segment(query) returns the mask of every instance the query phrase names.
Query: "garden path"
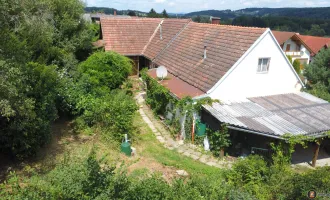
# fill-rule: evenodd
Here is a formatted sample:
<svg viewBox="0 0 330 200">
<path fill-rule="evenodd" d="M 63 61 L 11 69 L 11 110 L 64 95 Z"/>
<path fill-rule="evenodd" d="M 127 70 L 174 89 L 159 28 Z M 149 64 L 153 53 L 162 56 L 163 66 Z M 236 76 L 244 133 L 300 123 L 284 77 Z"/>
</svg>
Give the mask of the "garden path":
<svg viewBox="0 0 330 200">
<path fill-rule="evenodd" d="M 178 141 L 174 140 L 172 136 L 168 130 L 161 121 L 155 118 L 153 113 L 151 109 L 146 105 L 145 100 L 145 92 L 141 92 L 136 95 L 136 99 L 140 107 L 139 112 L 143 119 L 148 125 L 156 137 L 159 142 L 164 145 L 164 147 L 171 150 L 176 151 L 180 153 L 197 161 L 199 161 L 210 166 L 221 168 L 227 168 L 231 167 L 232 162 L 222 159 L 218 159 L 211 155 L 211 153 L 205 151 L 201 148 L 195 145 L 191 144 L 185 144 L 182 140 Z"/>
</svg>

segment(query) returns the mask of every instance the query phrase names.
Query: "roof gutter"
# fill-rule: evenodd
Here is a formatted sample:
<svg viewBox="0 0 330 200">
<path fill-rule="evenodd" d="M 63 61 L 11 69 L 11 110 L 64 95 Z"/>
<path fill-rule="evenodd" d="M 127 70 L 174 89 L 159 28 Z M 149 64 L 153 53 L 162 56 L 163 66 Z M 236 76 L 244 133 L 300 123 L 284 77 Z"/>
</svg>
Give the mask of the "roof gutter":
<svg viewBox="0 0 330 200">
<path fill-rule="evenodd" d="M 233 126 L 229 126 L 231 125 L 227 126 L 230 129 L 240 131 L 254 134 L 263 136 L 268 137 L 270 137 L 276 139 L 285 140 L 285 139 L 279 136 L 272 135 L 263 133 L 262 132 L 254 131 L 246 129 L 240 128 Z"/>
<path fill-rule="evenodd" d="M 287 141 L 287 139 L 280 136 L 272 135 L 256 131 L 246 129 L 233 126 L 230 125 L 226 126 L 230 129 L 240 131 L 254 134 L 263 136 L 272 138 L 282 140 Z M 320 133 L 315 136 L 307 135 L 307 137 L 310 137 L 312 139 L 316 139 L 323 138 L 327 136 L 325 133 L 326 132 L 322 132 Z"/>
<path fill-rule="evenodd" d="M 194 100 L 198 100 L 209 97 L 209 94 L 205 93 L 207 94 L 205 94 L 191 98 Z"/>
</svg>

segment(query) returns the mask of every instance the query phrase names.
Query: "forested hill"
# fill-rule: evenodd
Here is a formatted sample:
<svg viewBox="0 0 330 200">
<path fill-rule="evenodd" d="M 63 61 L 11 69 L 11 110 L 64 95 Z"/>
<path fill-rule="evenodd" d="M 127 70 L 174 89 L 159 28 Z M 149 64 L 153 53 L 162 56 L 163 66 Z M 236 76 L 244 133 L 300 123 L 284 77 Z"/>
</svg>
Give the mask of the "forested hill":
<svg viewBox="0 0 330 200">
<path fill-rule="evenodd" d="M 115 10 L 116 10 L 118 15 L 126 15 L 131 11 L 135 12 L 137 14 L 135 15 L 144 16 L 147 14 L 144 12 L 143 12 L 135 10 L 120 10 L 114 9 L 116 8 L 97 7 L 85 7 L 85 12 L 90 13 L 99 13 L 97 12 L 108 14 L 113 14 Z"/>
<path fill-rule="evenodd" d="M 207 10 L 195 12 L 193 12 L 185 14 L 186 17 L 198 16 L 199 15 L 213 16 L 223 18 L 233 18 L 244 15 L 248 15 L 260 17 L 269 16 L 269 15 L 274 16 L 298 17 L 303 18 L 327 19 L 330 19 L 330 7 L 322 7 L 320 8 L 248 8 L 234 11 L 230 10 Z"/>
</svg>

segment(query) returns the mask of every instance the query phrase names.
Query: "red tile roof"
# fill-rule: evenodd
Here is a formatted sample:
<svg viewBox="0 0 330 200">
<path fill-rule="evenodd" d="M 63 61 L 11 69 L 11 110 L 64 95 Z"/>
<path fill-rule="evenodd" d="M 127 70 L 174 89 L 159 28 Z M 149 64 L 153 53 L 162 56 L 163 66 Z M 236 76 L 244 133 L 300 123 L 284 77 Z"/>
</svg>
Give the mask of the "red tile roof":
<svg viewBox="0 0 330 200">
<path fill-rule="evenodd" d="M 192 20 L 190 19 L 164 19 L 162 22 L 162 40 L 160 37 L 160 28 L 158 28 L 156 33 L 152 39 L 151 38 L 150 42 L 143 53 L 143 55 L 147 57 L 152 60 L 153 59 L 160 53 L 179 32 Z"/>
<path fill-rule="evenodd" d="M 330 46 L 330 38 L 320 37 L 312 36 L 302 35 L 298 35 L 298 36 L 313 52 L 311 53 L 316 54 L 322 49 L 322 48 L 326 46 Z"/>
<path fill-rule="evenodd" d="M 279 44 L 282 45 L 284 43 L 293 36 L 296 34 L 294 32 L 290 32 L 276 31 L 273 30 L 272 32 Z"/>
<path fill-rule="evenodd" d="M 167 78 L 161 81 L 158 82 L 165 87 L 170 90 L 170 92 L 180 99 L 185 98 L 183 97 L 189 96 L 193 98 L 204 94 L 204 92 L 193 86 L 176 77 L 169 73 L 168 74 Z M 156 69 L 152 69 L 148 71 L 148 74 L 153 78 L 157 80 Z"/>
<path fill-rule="evenodd" d="M 165 50 L 156 57 L 155 62 L 159 65 L 163 65 L 174 75 L 195 87 L 205 92 L 211 89 L 221 78 L 239 59 L 266 30 L 265 28 L 252 28 L 232 26 L 207 24 L 190 22 L 187 26 L 174 40 Z M 203 60 L 204 50 L 204 45 L 207 45 L 207 58 Z"/>
<path fill-rule="evenodd" d="M 161 21 L 163 19 L 151 18 L 101 18 L 101 24 L 103 39 L 105 43 L 105 50 L 107 51 L 112 50 L 124 55 L 142 55 L 142 52 Z"/>
<path fill-rule="evenodd" d="M 134 18 L 128 19 L 101 19 L 103 39 L 105 42 L 105 50 L 113 50 L 124 55 L 144 55 L 158 65 L 164 65 L 172 75 L 179 79 L 172 86 L 172 82 L 168 82 L 170 88 L 175 91 L 180 96 L 186 93 L 177 91 L 176 87 L 182 89 L 188 87 L 183 85 L 188 84 L 199 91 L 195 94 L 206 92 L 212 88 L 221 78 L 241 57 L 267 29 L 265 28 L 256 28 L 209 24 L 195 23 L 190 20 Z M 207 47 L 207 58 L 203 60 L 204 48 L 205 44 Z M 159 25 L 162 21 L 162 33 L 163 39 L 160 41 L 160 31 Z M 177 85 L 179 83 L 183 86 Z"/>
</svg>

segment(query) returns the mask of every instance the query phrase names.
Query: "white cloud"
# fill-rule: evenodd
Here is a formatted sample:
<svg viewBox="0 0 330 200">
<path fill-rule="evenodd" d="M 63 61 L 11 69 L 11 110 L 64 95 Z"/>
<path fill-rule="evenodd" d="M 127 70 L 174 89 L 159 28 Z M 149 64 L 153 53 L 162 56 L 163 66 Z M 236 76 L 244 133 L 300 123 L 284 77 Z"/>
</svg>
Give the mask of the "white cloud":
<svg viewBox="0 0 330 200">
<path fill-rule="evenodd" d="M 155 3 L 162 3 L 166 2 L 166 0 L 155 0 Z"/>
<path fill-rule="evenodd" d="M 175 6 L 175 2 L 169 2 L 169 4 L 168 5 L 172 7 L 173 6 Z"/>
</svg>

